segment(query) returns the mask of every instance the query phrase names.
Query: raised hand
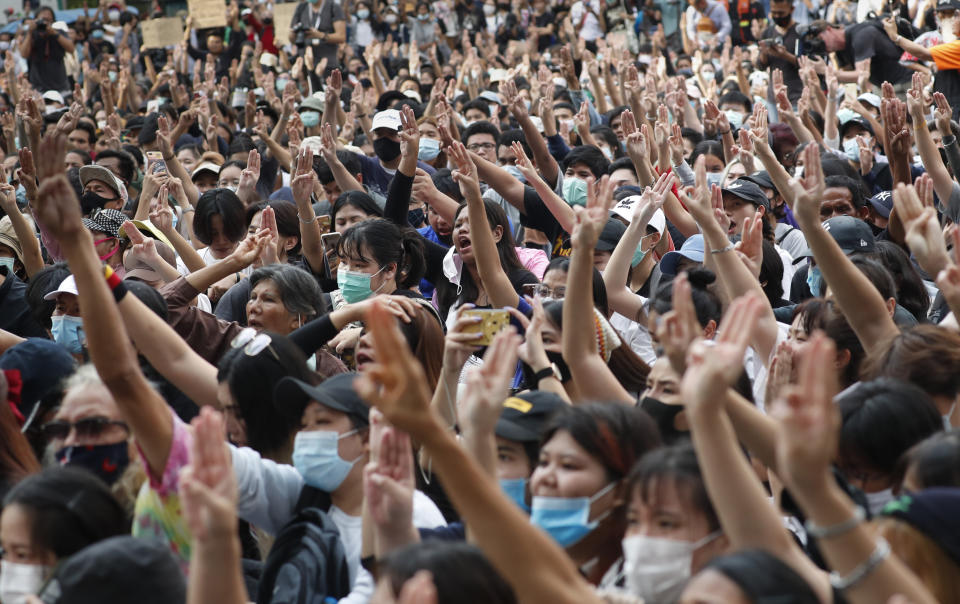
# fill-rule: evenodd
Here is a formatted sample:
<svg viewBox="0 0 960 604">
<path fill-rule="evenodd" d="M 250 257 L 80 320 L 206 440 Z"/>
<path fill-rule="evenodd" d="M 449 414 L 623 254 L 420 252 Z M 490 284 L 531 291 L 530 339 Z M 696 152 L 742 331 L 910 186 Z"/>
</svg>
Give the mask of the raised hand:
<svg viewBox="0 0 960 604">
<path fill-rule="evenodd" d="M 355 388 L 359 395 L 380 410 L 390 423 L 422 442 L 427 442 L 444 429 L 430 409 L 431 394 L 426 386 L 427 382 L 423 369 L 412 353 L 394 318 L 384 307 L 385 303 L 378 299 L 368 313 L 366 327 L 373 337 L 377 362 L 371 365 L 355 382 Z"/>
<path fill-rule="evenodd" d="M 173 145 L 175 141 L 172 140 L 172 134 L 170 124 L 168 118 L 164 115 L 159 115 L 157 122 L 158 126 L 157 131 L 157 141 L 163 156 L 164 157 L 170 157 L 174 155 L 173 150 Z"/>
<path fill-rule="evenodd" d="M 241 266 L 246 267 L 251 265 L 259 258 L 263 251 L 270 234 L 261 229 L 259 232 L 250 234 L 239 242 L 237 246 L 230 256 L 238 262 Z"/>
<path fill-rule="evenodd" d="M 712 219 L 713 213 L 712 194 L 710 188 L 707 183 L 706 172 L 705 158 L 701 156 L 697 158 L 694 166 L 695 180 L 695 189 L 692 195 L 688 197 L 687 209 L 699 225 L 704 229 L 708 223 Z"/>
<path fill-rule="evenodd" d="M 401 123 L 401 129 L 399 133 L 401 148 L 401 153 L 403 157 L 411 157 L 416 158 L 419 151 L 419 145 L 420 135 L 415 115 L 412 109 L 409 105 L 404 105 L 400 113 Z"/>
<path fill-rule="evenodd" d="M 743 371 L 743 357 L 760 314 L 763 303 L 756 294 L 751 293 L 734 300 L 724 315 L 718 331 L 719 335 L 711 347 L 704 342 L 694 343 L 688 352 L 681 388 L 686 408 L 691 409 L 702 409 L 722 404 L 726 390 L 736 383 Z"/>
<path fill-rule="evenodd" d="M 81 221 L 81 209 L 80 204 L 72 187 L 69 183 L 65 175 L 62 173 L 45 177 L 40 185 L 37 198 L 32 205 L 35 218 L 44 225 L 58 241 L 64 244 L 77 241 L 86 232 Z M 41 143 L 40 153 L 50 150 Z"/>
<path fill-rule="evenodd" d="M 131 242 L 130 254 L 136 259 L 152 267 L 154 263 L 159 258 L 154 240 L 143 235 L 131 221 L 125 221 L 122 226 Z"/>
<path fill-rule="evenodd" d="M 168 236 L 173 233 L 173 221 L 174 211 L 170 206 L 168 200 L 168 193 L 171 187 L 170 183 L 166 183 L 160 187 L 155 209 L 149 213 L 149 218 L 152 224 L 158 228 L 161 232 Z M 182 185 L 177 179 L 176 187 L 180 187 L 180 191 L 182 191 Z"/>
<path fill-rule="evenodd" d="M 702 329 L 697 319 L 692 300 L 692 291 L 686 273 L 680 273 L 674 280 L 672 286 L 672 309 L 662 316 L 656 331 L 658 341 L 664 348 L 664 352 L 670 362 L 671 366 L 678 375 L 682 375 L 686 369 L 687 354 L 690 347 L 696 339 L 702 337 Z"/>
<path fill-rule="evenodd" d="M 806 230 L 816 228 L 820 223 L 820 206 L 825 186 L 818 145 L 808 145 L 803 151 L 804 177 L 802 181 L 794 177 L 789 180 L 790 189 L 786 198 L 802 228 Z"/>
<path fill-rule="evenodd" d="M 932 203 L 932 179 L 925 173 L 916 182 L 916 187 L 899 183 L 893 193 L 895 208 L 904 225 L 906 232 L 905 238 L 911 252 L 916 258 L 921 267 L 931 275 L 935 275 L 948 266 L 950 262 L 935 208 Z"/>
<path fill-rule="evenodd" d="M 773 402 L 771 416 L 778 421 L 776 444 L 776 455 L 781 479 L 793 490 L 819 489 L 827 480 L 831 480 L 829 469 L 830 465 L 836 457 L 840 424 L 840 412 L 833 399 L 839 389 L 836 369 L 834 365 L 836 355 L 835 344 L 819 330 L 810 339 L 799 354 L 798 383 L 784 388 L 781 396 Z"/>
<path fill-rule="evenodd" d="M 528 183 L 532 183 L 539 179 L 540 177 L 529 158 L 526 154 L 521 143 L 519 141 L 512 143 L 511 147 L 517 157 L 516 166 L 521 172 Z"/>
<path fill-rule="evenodd" d="M 22 147 L 18 152 L 20 167 L 16 172 L 18 181 L 23 185 L 25 190 L 27 199 L 31 200 L 35 199 L 38 191 L 37 177 L 31 150 L 27 147 Z"/>
<path fill-rule="evenodd" d="M 936 124 L 939 132 L 944 136 L 952 134 L 950 123 L 952 116 L 952 109 L 945 96 L 939 92 L 935 92 L 933 98 L 936 108 L 934 114 Z"/>
<path fill-rule="evenodd" d="M 633 112 L 629 110 L 624 110 L 621 115 L 621 125 L 626 141 L 627 153 L 633 159 L 647 156 L 647 146 L 645 138 L 641 131 L 638 130 Z"/>
<path fill-rule="evenodd" d="M 379 531 L 389 533 L 399 527 L 410 528 L 413 512 L 413 495 L 415 488 L 415 482 L 413 452 L 409 435 L 395 428 L 386 426 L 379 433 L 376 460 L 372 458 L 364 469 L 364 496 L 372 519 Z"/>
<path fill-rule="evenodd" d="M 261 158 L 259 153 L 256 149 L 252 149 L 249 153 L 246 168 L 242 171 L 238 188 L 254 190 L 260 178 L 261 166 Z"/>
<path fill-rule="evenodd" d="M 516 372 L 518 355 L 517 349 L 522 339 L 511 327 L 498 333 L 484 354 L 484 362 L 481 366 L 470 371 L 467 378 L 465 391 L 460 402 L 466 417 L 472 429 L 480 433 L 492 433 L 502 410 L 502 403 L 509 395 L 513 378 Z"/>
<path fill-rule="evenodd" d="M 179 489 L 184 515 L 193 537 L 200 542 L 233 539 L 236 533 L 236 509 L 237 487 L 226 437 L 225 422 L 221 413 L 206 406 L 192 422 L 193 434 L 190 463 L 181 471 Z"/>
<path fill-rule="evenodd" d="M 756 278 L 759 278 L 762 266 L 763 252 L 762 244 L 763 240 L 762 230 L 763 216 L 758 210 L 753 216 L 744 221 L 743 226 L 741 241 L 737 243 L 735 247 L 738 257 Z"/>
<path fill-rule="evenodd" d="M 457 169 L 453 173 L 453 178 L 458 184 L 465 198 L 470 199 L 480 199 L 481 197 L 478 172 L 464 145 L 460 142 L 454 142 L 454 144 L 447 148 L 447 153 L 456 165 Z"/>
<path fill-rule="evenodd" d="M 296 166 L 291 184 L 291 188 L 295 201 L 299 204 L 304 203 L 309 204 L 310 198 L 314 191 L 316 183 L 316 174 L 312 167 L 313 163 L 313 151 L 309 148 L 303 148 L 296 157 Z"/>
<path fill-rule="evenodd" d="M 676 181 L 676 175 L 671 171 L 662 173 L 653 187 L 649 187 L 644 190 L 640 203 L 635 205 L 633 209 L 631 224 L 635 222 L 640 225 L 645 227 L 657 210 L 662 208 Z"/>
<path fill-rule="evenodd" d="M 608 175 L 604 175 L 598 184 L 594 177 L 587 178 L 587 201 L 585 207 L 573 206 L 575 217 L 575 223 L 571 237 L 571 241 L 574 247 L 586 250 L 593 250 L 605 225 L 609 219 L 610 210 L 614 202 L 610 188 Z"/>
<path fill-rule="evenodd" d="M 260 265 L 264 266 L 281 263 L 278 256 L 279 238 L 279 233 L 276 221 L 275 213 L 272 207 L 268 206 L 261 212 L 261 223 L 258 235 L 262 235 L 264 242 L 263 248 L 260 257 Z"/>
</svg>

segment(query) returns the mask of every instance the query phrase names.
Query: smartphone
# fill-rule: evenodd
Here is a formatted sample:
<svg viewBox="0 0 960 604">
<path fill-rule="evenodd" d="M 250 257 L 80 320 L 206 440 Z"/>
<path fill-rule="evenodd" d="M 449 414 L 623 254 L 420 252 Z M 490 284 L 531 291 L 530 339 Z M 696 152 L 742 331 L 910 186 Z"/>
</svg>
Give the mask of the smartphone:
<svg viewBox="0 0 960 604">
<path fill-rule="evenodd" d="M 150 174 L 167 173 L 167 168 L 161 152 L 157 151 L 146 151 L 147 165 L 147 173 Z"/>
<path fill-rule="evenodd" d="M 341 236 L 340 232 L 329 232 L 321 235 L 321 240 L 325 252 L 333 251 L 333 255 L 336 256 L 336 252 Z"/>
<path fill-rule="evenodd" d="M 320 215 L 318 218 L 318 223 L 320 228 L 321 234 L 329 234 L 332 222 L 331 220 L 331 216 L 327 215 Z"/>
<path fill-rule="evenodd" d="M 496 335 L 510 324 L 509 314 L 507 310 L 493 309 L 472 309 L 462 311 L 462 316 L 467 317 L 481 317 L 480 321 L 465 328 L 463 333 L 478 333 L 478 338 L 470 344 L 483 346 L 487 346 L 491 344 Z"/>
</svg>

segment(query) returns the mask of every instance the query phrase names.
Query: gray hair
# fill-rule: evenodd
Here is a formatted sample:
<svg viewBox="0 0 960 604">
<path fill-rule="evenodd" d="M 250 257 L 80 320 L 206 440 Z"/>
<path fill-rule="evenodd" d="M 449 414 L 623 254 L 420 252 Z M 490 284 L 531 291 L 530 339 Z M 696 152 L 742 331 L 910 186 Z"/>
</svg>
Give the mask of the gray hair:
<svg viewBox="0 0 960 604">
<path fill-rule="evenodd" d="M 304 270 L 293 265 L 285 264 L 273 264 L 254 270 L 250 277 L 251 291 L 261 280 L 269 280 L 273 282 L 279 291 L 281 300 L 286 310 L 292 314 L 311 316 L 318 316 L 323 310 L 322 293 L 314 277 Z"/>
</svg>

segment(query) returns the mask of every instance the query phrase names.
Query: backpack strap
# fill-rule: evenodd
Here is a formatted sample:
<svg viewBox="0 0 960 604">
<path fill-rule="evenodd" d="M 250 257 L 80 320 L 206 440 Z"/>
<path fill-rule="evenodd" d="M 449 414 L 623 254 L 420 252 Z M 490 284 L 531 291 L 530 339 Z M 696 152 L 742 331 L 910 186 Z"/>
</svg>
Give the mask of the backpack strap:
<svg viewBox="0 0 960 604">
<path fill-rule="evenodd" d="M 787 231 L 783 233 L 784 234 L 776 239 L 776 245 L 780 245 L 787 236 L 794 231 L 797 230 L 796 227 L 791 226 Z"/>
<path fill-rule="evenodd" d="M 317 508 L 327 513 L 332 505 L 331 495 L 327 492 L 305 484 L 302 489 L 299 497 L 295 505 L 294 512 L 296 514 L 308 508 Z"/>
</svg>

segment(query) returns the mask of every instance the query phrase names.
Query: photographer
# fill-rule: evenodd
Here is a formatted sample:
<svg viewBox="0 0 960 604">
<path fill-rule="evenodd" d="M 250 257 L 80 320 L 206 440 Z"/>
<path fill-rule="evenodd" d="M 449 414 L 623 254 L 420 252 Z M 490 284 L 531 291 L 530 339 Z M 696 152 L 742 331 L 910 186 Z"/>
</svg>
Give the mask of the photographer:
<svg viewBox="0 0 960 604">
<path fill-rule="evenodd" d="M 52 27 L 55 20 L 54 11 L 48 7 L 43 7 L 36 14 L 36 20 L 28 23 L 28 32 L 20 46 L 20 54 L 28 60 L 29 83 L 41 91 L 54 90 L 64 92 L 70 90 L 70 84 L 67 78 L 64 57 L 66 53 L 74 51 L 74 44 L 67 33 Z"/>
<path fill-rule="evenodd" d="M 793 18 L 793 2 L 789 0 L 770 0 L 769 19 L 773 24 L 764 30 L 758 45 L 760 52 L 758 64 L 762 68 L 781 69 L 791 103 L 796 103 L 802 93 L 803 83 L 799 75 L 798 58 L 790 51 L 797 49 L 799 38 L 797 31 L 797 25 Z"/>
<path fill-rule="evenodd" d="M 309 0 L 298 4 L 291 21 L 290 34 L 290 43 L 308 45 L 313 47 L 314 61 L 318 64 L 326 57 L 328 71 L 339 67 L 338 54 L 339 45 L 346 42 L 346 20 L 342 7 L 332 0 Z"/>
<path fill-rule="evenodd" d="M 805 42 L 820 40 L 826 53 L 836 52 L 839 61 L 846 71 L 838 71 L 837 75 L 839 83 L 857 83 L 863 73 L 869 72 L 869 82 L 879 88 L 884 81 L 889 81 L 898 93 L 905 92 L 909 87 L 913 71 L 899 63 L 902 52 L 885 34 L 879 24 L 871 21 L 863 22 L 844 28 L 834 26 L 821 19 L 812 23 L 806 31 Z M 816 53 L 811 47 L 811 53 Z"/>
</svg>

